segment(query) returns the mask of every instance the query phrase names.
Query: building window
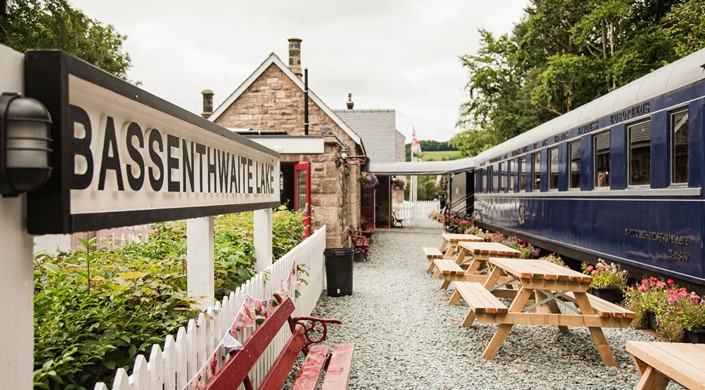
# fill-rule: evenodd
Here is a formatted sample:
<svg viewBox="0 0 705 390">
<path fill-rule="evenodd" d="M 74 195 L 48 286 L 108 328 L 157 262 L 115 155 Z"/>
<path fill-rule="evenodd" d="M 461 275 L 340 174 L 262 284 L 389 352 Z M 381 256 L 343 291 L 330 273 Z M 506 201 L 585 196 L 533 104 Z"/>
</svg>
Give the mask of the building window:
<svg viewBox="0 0 705 390">
<path fill-rule="evenodd" d="M 554 147 L 549 149 L 549 162 L 548 166 L 549 172 L 549 190 L 553 190 L 558 188 L 558 147 Z"/>
<path fill-rule="evenodd" d="M 629 162 L 628 170 L 629 185 L 646 185 L 650 184 L 650 147 L 651 125 L 651 121 L 647 121 L 629 126 L 627 130 L 628 134 L 629 156 L 628 160 Z"/>
<path fill-rule="evenodd" d="M 533 155 L 533 165 L 534 179 L 532 185 L 532 189 L 535 191 L 540 191 L 540 151 L 536 151 Z"/>
<path fill-rule="evenodd" d="M 521 157 L 519 160 L 519 173 L 518 171 L 519 179 L 519 190 L 520 192 L 524 192 L 526 188 L 527 172 L 528 170 L 526 164 L 526 157 Z"/>
<path fill-rule="evenodd" d="M 580 173 L 581 169 L 580 152 L 580 140 L 568 143 L 569 163 L 569 184 L 571 189 L 580 189 Z"/>
<path fill-rule="evenodd" d="M 676 184 L 688 183 L 688 109 L 677 112 L 671 114 L 671 154 L 672 158 L 671 169 L 671 183 Z"/>
<path fill-rule="evenodd" d="M 594 136 L 593 140 L 594 144 L 593 151 L 593 159 L 595 167 L 594 171 L 595 173 L 595 187 L 610 187 L 610 132 L 609 130 Z"/>
</svg>

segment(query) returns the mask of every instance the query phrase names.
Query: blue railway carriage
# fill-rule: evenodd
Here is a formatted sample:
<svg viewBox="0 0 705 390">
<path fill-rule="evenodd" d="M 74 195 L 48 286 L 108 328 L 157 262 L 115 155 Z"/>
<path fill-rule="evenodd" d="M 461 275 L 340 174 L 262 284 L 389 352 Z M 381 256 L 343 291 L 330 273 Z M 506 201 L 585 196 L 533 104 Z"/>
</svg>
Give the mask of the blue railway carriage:
<svg viewBox="0 0 705 390">
<path fill-rule="evenodd" d="M 705 200 L 702 189 L 705 181 L 705 50 L 701 50 L 653 72 L 629 84 L 478 155 L 475 161 L 474 181 L 475 193 L 475 216 L 479 226 L 516 235 L 543 248 L 583 261 L 593 261 L 599 258 L 620 263 L 630 270 L 633 277 L 657 274 L 672 278 L 691 286 L 705 287 L 705 255 L 703 245 L 705 222 Z"/>
</svg>

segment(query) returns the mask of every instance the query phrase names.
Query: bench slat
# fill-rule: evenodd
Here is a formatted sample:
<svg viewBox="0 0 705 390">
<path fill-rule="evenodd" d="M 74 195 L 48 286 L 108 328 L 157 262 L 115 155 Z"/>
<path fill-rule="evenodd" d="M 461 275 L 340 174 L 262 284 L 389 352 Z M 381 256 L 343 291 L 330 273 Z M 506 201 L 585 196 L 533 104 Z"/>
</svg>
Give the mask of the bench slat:
<svg viewBox="0 0 705 390">
<path fill-rule="evenodd" d="M 424 254 L 429 260 L 437 258 L 441 258 L 443 257 L 443 253 L 437 248 L 433 247 L 422 247 Z"/>
<path fill-rule="evenodd" d="M 508 308 L 480 283 L 474 282 L 454 282 L 455 288 L 469 306 L 474 309 L 476 313 L 500 314 L 508 312 Z"/>
<path fill-rule="evenodd" d="M 464 270 L 457 264 L 456 264 L 454 260 L 442 259 L 435 259 L 434 262 L 438 271 L 443 275 L 459 275 L 461 276 L 465 274 L 465 270 Z"/>
<path fill-rule="evenodd" d="M 209 385 L 209 390 L 228 390 L 232 389 L 234 383 L 238 384 L 242 383 L 249 372 L 266 349 L 272 340 L 287 321 L 288 317 L 293 313 L 295 308 L 293 303 L 290 298 L 287 298 L 271 313 L 269 318 L 258 328 L 252 334 L 245 343 L 245 347 L 249 353 L 236 353 L 216 376 Z M 303 331 L 300 335 L 302 345 L 303 347 Z"/>
<path fill-rule="evenodd" d="M 347 389 L 348 380 L 351 369 L 352 361 L 354 350 L 354 344 L 339 344 L 334 346 L 334 347 L 326 373 L 325 379 L 320 390 L 334 390 Z"/>
<path fill-rule="evenodd" d="M 591 304 L 597 315 L 603 318 L 621 318 L 632 319 L 637 315 L 633 312 L 616 304 L 614 304 L 591 294 L 586 294 Z M 571 301 L 575 301 L 574 293 L 570 292 L 565 294 Z"/>
<path fill-rule="evenodd" d="M 310 348 L 309 352 L 304 361 L 294 384 L 291 390 L 314 390 L 317 384 L 327 357 L 329 349 L 327 345 L 317 345 Z"/>
<path fill-rule="evenodd" d="M 295 331 L 291 338 L 289 338 L 276 360 L 275 360 L 258 388 L 261 389 L 278 389 L 282 387 L 293 367 L 300 352 L 304 345 L 304 328 L 300 325 L 296 325 Z"/>
</svg>

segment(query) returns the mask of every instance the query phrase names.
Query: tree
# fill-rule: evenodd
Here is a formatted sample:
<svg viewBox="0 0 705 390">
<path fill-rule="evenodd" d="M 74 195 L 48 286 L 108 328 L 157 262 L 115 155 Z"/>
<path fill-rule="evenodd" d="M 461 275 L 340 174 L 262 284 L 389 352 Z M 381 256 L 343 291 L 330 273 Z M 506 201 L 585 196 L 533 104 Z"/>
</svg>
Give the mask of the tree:
<svg viewBox="0 0 705 390">
<path fill-rule="evenodd" d="M 511 35 L 507 34 L 497 37 L 481 29 L 481 46 L 476 54 L 461 56 L 461 63 L 469 70 L 469 80 L 466 87 L 469 99 L 461 106 L 458 127 L 464 129 L 450 141 L 467 156 L 471 156 L 591 101 L 666 64 L 697 50 L 705 45 L 705 0 L 532 0 L 521 21 L 515 25 Z"/>
<path fill-rule="evenodd" d="M 126 79 L 126 74 L 131 65 L 129 54 L 124 51 L 122 45 L 127 37 L 116 32 L 112 25 L 103 25 L 99 22 L 86 16 L 82 11 L 72 8 L 67 0 L 2 0 L 0 15 L 0 42 L 21 52 L 31 49 L 61 49 L 121 78 Z"/>
</svg>

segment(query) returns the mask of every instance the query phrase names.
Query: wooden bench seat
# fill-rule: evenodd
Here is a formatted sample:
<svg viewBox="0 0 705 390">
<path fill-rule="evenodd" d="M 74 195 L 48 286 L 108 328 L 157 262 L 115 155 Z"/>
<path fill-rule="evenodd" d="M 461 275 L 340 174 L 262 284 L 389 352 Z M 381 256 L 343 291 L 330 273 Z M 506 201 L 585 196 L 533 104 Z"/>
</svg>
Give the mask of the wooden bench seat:
<svg viewBox="0 0 705 390">
<path fill-rule="evenodd" d="M 637 368 L 642 376 L 635 389 L 641 390 L 645 389 L 660 390 L 665 389 L 671 379 L 689 389 L 698 389 L 705 390 L 705 345 L 701 344 L 650 342 L 627 341 L 626 350 L 631 354 Z"/>
<path fill-rule="evenodd" d="M 627 309 L 598 297 L 591 294 L 586 294 L 589 300 L 591 305 L 595 311 L 595 314 L 603 319 L 610 320 L 616 320 L 610 322 L 624 324 L 619 327 L 628 327 L 636 316 L 635 313 Z M 575 303 L 575 298 L 574 294 L 569 292 L 565 294 L 568 300 Z"/>
<path fill-rule="evenodd" d="M 443 258 L 444 254 L 437 248 L 433 247 L 422 247 L 422 249 L 429 263 L 429 266 L 427 271 L 429 272 L 433 271 L 434 267 L 434 263 L 432 262 L 436 259 L 440 259 Z"/>
<path fill-rule="evenodd" d="M 465 270 L 455 263 L 454 259 L 435 259 L 433 261 L 436 270 L 433 275 L 434 279 L 442 278 L 443 282 L 440 289 L 447 289 L 451 282 L 456 281 L 461 281 L 465 276 Z"/>
<path fill-rule="evenodd" d="M 337 320 L 309 317 L 290 317 L 294 310 L 294 304 L 290 298 L 282 300 L 278 295 L 274 295 L 279 303 L 266 320 L 260 324 L 245 342 L 242 350 L 235 352 L 224 366 L 208 384 L 208 390 L 238 389 L 241 384 L 248 390 L 254 389 L 249 374 L 252 369 L 282 328 L 287 325 L 291 332 L 290 337 L 260 383 L 257 389 L 280 389 L 285 383 L 299 355 L 302 351 L 306 356 L 292 389 L 303 390 L 313 390 L 318 388 L 322 372 L 325 370 L 325 378 L 320 388 L 327 390 L 346 389 L 351 367 L 354 348 L 354 344 L 343 344 L 335 345 L 331 354 L 327 345 L 311 345 L 324 341 L 327 333 L 327 324 L 341 322 Z"/>
<path fill-rule="evenodd" d="M 508 307 L 500 301 L 489 291 L 481 283 L 460 281 L 462 282 L 453 282 L 453 286 L 460 297 L 462 297 L 470 309 L 461 326 L 466 327 L 470 327 L 474 321 L 477 314 L 504 314 L 508 313 Z M 449 302 L 449 304 L 453 304 L 457 303 L 457 298 L 455 302 Z"/>
</svg>

